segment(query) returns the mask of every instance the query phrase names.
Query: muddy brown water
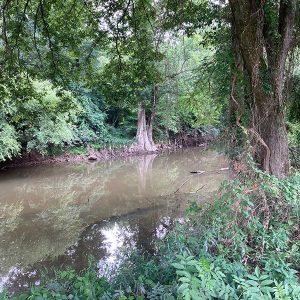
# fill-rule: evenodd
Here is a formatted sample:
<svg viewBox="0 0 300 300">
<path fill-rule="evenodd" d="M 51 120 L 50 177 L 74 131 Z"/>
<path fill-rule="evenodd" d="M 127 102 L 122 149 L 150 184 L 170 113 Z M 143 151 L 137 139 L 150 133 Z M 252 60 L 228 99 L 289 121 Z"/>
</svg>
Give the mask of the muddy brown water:
<svg viewBox="0 0 300 300">
<path fill-rule="evenodd" d="M 67 165 L 50 165 L 7 170 L 0 173 L 0 290 L 7 288 L 10 292 L 21 291 L 32 285 L 39 285 L 41 276 L 46 270 L 70 267 L 78 271 L 84 269 L 88 263 L 89 256 L 93 256 L 101 270 L 117 263 L 119 250 L 125 247 L 138 248 L 153 253 L 153 241 L 163 237 L 172 223 L 180 219 L 187 204 L 190 200 L 207 201 L 217 191 L 222 181 L 228 177 L 228 170 L 217 173 L 211 172 L 228 166 L 225 157 L 216 151 L 191 148 L 168 154 L 138 156 L 102 162 Z M 199 176 L 189 173 L 195 170 L 202 170 L 207 172 Z"/>
</svg>

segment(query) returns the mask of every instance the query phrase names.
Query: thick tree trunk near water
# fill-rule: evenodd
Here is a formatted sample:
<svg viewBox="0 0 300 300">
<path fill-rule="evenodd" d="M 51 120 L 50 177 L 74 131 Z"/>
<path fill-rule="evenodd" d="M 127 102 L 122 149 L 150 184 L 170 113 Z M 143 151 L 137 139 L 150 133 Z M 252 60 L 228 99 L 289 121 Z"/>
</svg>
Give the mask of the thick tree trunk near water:
<svg viewBox="0 0 300 300">
<path fill-rule="evenodd" d="M 283 112 L 279 112 L 274 115 L 268 121 L 269 126 L 267 128 L 266 132 L 262 135 L 268 146 L 269 146 L 270 152 L 269 170 L 271 174 L 275 175 L 280 178 L 285 177 L 283 176 L 289 175 L 290 171 L 289 153 L 288 144 L 288 139 L 286 127 L 286 123 L 285 118 Z M 266 157 L 265 153 L 262 157 Z"/>
<path fill-rule="evenodd" d="M 143 150 L 148 151 L 156 151 L 157 149 L 153 139 L 153 125 L 156 111 L 156 107 L 158 99 L 158 87 L 155 83 L 153 87 L 152 110 L 151 113 L 147 121 L 146 114 L 144 103 L 139 104 L 138 118 L 137 141 L 138 144 Z"/>
<path fill-rule="evenodd" d="M 150 142 L 148 135 L 148 131 L 146 121 L 146 116 L 145 107 L 143 103 L 140 103 L 139 105 L 138 116 L 137 133 L 136 138 L 138 146 L 144 151 L 155 151 L 156 149 L 155 145 Z"/>
<path fill-rule="evenodd" d="M 158 88 L 157 84 L 154 84 L 153 87 L 152 108 L 151 114 L 148 120 L 147 129 L 148 137 L 150 142 L 152 146 L 156 148 L 153 138 L 153 125 L 156 112 L 156 107 L 158 100 Z"/>
<path fill-rule="evenodd" d="M 285 125 L 285 110 L 286 100 L 284 94 L 284 87 L 286 79 L 286 60 L 291 46 L 295 16 L 295 0 L 281 0 L 278 9 L 278 28 L 274 35 L 270 34 L 271 26 L 270 21 L 265 15 L 265 1 L 258 2 L 253 0 L 229 0 L 232 13 L 232 21 L 235 28 L 236 37 L 239 44 L 239 48 L 249 80 L 250 98 L 250 103 L 252 111 L 252 127 L 248 130 L 257 149 L 256 155 L 258 161 L 265 170 L 280 178 L 289 175 L 288 142 L 287 133 Z"/>
<path fill-rule="evenodd" d="M 233 21 L 231 23 L 231 44 L 234 60 L 234 64 L 231 65 L 231 74 L 230 89 L 231 91 L 229 99 L 228 112 L 228 117 L 229 131 L 230 137 L 229 144 L 231 148 L 233 153 L 238 144 L 242 142 L 239 138 L 238 125 L 239 119 L 242 114 L 243 116 L 245 99 L 244 93 L 237 94 L 236 82 L 238 77 L 241 77 L 241 74 L 243 74 L 244 70 L 243 60 L 240 52 L 235 25 Z"/>
<path fill-rule="evenodd" d="M 257 160 L 264 169 L 279 178 L 289 175 L 290 166 L 289 159 L 288 139 L 286 127 L 286 120 L 284 111 L 283 111 L 277 107 L 271 107 L 279 100 L 272 97 L 268 98 L 265 94 L 263 101 L 257 101 L 256 106 L 257 107 L 254 111 L 253 122 L 255 131 L 259 133 L 260 136 L 267 146 L 260 145 L 259 149 L 257 152 L 258 156 Z"/>
<path fill-rule="evenodd" d="M 151 113 L 150 119 L 147 126 L 147 132 L 149 141 L 152 146 L 155 146 L 155 144 L 153 140 L 153 120 L 152 115 Z"/>
</svg>

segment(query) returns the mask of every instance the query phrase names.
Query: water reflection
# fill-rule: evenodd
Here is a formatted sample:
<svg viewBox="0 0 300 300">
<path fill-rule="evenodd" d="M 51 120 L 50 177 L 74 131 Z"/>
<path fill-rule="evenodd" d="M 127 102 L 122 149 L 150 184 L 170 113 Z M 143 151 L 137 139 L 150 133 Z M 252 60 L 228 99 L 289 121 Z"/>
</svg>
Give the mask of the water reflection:
<svg viewBox="0 0 300 300">
<path fill-rule="evenodd" d="M 93 256 L 98 262 L 100 269 L 107 265 L 116 263 L 118 253 L 122 247 L 136 247 L 153 254 L 153 241 L 164 236 L 173 221 L 179 217 L 187 199 L 192 198 L 205 201 L 217 189 L 221 181 L 228 175 L 223 172 L 219 174 L 208 173 L 204 176 L 193 176 L 188 173 L 192 170 L 214 170 L 227 166 L 223 156 L 213 151 L 202 151 L 198 149 L 189 149 L 178 153 L 158 155 L 148 155 L 98 163 L 58 166 L 44 166 L 11 170 L 0 174 L 0 242 L 0 290 L 5 285 L 12 291 L 24 288 L 32 284 L 38 284 L 45 269 L 68 267 L 80 270 L 87 266 L 89 254 Z"/>
</svg>

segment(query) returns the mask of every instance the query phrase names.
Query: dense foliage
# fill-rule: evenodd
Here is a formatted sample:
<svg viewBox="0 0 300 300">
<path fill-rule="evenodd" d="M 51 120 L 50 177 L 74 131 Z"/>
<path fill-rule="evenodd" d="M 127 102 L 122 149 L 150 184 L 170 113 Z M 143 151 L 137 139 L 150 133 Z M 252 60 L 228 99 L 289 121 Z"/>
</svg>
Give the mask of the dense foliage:
<svg viewBox="0 0 300 300">
<path fill-rule="evenodd" d="M 49 147 L 58 146 L 71 142 L 73 138 L 73 125 L 80 110 L 80 106 L 70 92 L 54 86 L 48 81 L 44 81 L 33 79 L 28 76 L 24 73 L 20 73 L 16 75 L 8 77 L 4 76 L 1 79 L 1 125 L 2 129 L 1 136 L 1 160 L 20 154 L 21 149 L 25 149 L 29 152 L 35 150 L 44 154 Z"/>
<path fill-rule="evenodd" d="M 113 61 L 103 64 L 99 77 L 95 76 L 95 81 L 90 81 L 90 88 L 84 83 L 71 83 L 64 87 L 52 83 L 48 80 L 40 79 L 36 76 L 30 76 L 28 72 L 18 72 L 12 76 L 7 72 L 3 72 L 1 90 L 2 129 L 1 160 L 10 159 L 25 151 L 29 153 L 33 151 L 43 154 L 55 153 L 56 149 L 65 149 L 69 147 L 93 145 L 104 147 L 109 144 L 125 144 L 133 140 L 136 132 L 138 100 L 144 99 L 147 104 L 147 110 L 151 110 L 151 102 L 146 102 L 151 99 L 152 87 L 141 81 L 140 75 L 130 73 L 132 67 L 124 64 L 133 64 L 133 60 L 128 58 L 123 65 L 127 72 L 118 71 L 118 63 Z M 164 79 L 158 86 L 159 90 L 158 95 L 159 100 L 155 109 L 156 117 L 154 125 L 154 137 L 157 141 L 166 140 L 178 133 L 201 126 L 218 124 L 222 105 L 214 101 L 206 83 L 206 75 L 197 75 L 203 64 L 207 64 L 212 59 L 212 55 L 204 50 L 200 53 L 197 47 L 202 37 L 196 36 L 192 38 L 173 37 L 171 46 L 163 45 L 163 56 L 157 64 L 157 71 L 165 72 Z"/>
</svg>

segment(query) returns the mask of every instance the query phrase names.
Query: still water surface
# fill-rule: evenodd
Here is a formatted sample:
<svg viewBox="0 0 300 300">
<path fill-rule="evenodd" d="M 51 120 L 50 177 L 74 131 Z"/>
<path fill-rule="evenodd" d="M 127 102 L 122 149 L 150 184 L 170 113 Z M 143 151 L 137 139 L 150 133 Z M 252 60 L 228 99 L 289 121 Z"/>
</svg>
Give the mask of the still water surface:
<svg viewBox="0 0 300 300">
<path fill-rule="evenodd" d="M 153 241 L 164 236 L 174 221 L 179 220 L 189 200 L 205 201 L 211 198 L 229 173 L 223 171 L 218 173 L 210 172 L 228 166 L 224 156 L 215 151 L 192 148 L 169 154 L 137 156 L 102 162 L 71 165 L 63 165 L 41 166 L 7 170 L 0 173 L 0 290 L 6 287 L 11 291 L 17 291 L 38 283 L 45 269 L 53 268 L 71 267 L 79 271 L 87 266 L 89 256 L 94 256 L 100 269 L 107 265 L 115 264 L 119 250 L 125 247 L 134 247 L 153 253 Z M 209 171 L 202 175 L 193 175 L 189 172 L 196 170 Z"/>
</svg>

